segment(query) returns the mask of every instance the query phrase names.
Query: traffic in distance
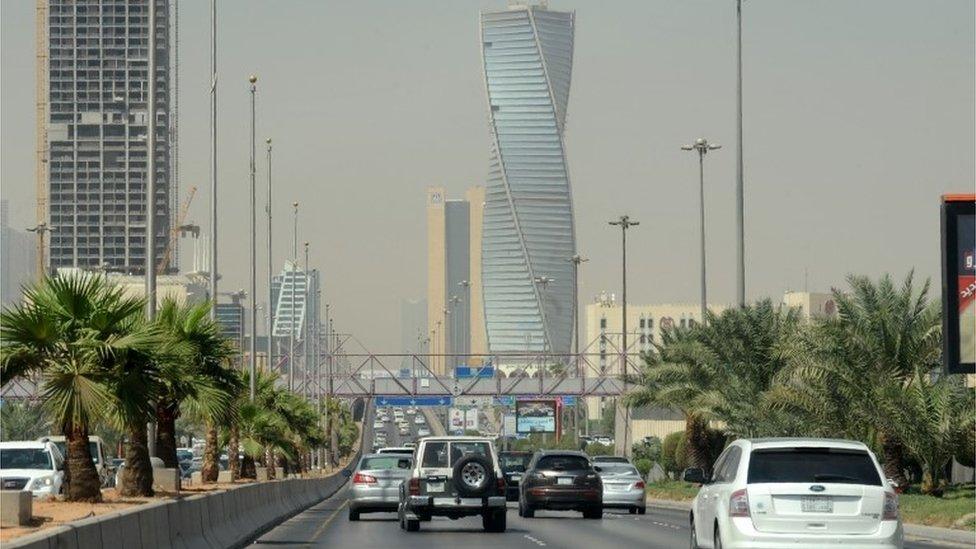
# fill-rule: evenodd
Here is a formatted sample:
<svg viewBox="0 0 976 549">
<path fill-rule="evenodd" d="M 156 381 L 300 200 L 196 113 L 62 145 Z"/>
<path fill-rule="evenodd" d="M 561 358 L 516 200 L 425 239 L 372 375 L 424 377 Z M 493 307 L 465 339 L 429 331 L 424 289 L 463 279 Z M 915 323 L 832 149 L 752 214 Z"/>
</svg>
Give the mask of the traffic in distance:
<svg viewBox="0 0 976 549">
<path fill-rule="evenodd" d="M 875 455 L 862 443 L 824 439 L 762 439 L 734 441 L 717 459 L 710 472 L 688 468 L 682 478 L 702 487 L 688 509 L 656 507 L 645 498 L 645 480 L 626 456 L 592 456 L 569 450 L 542 450 L 535 453 L 499 450 L 496 436 L 446 436 L 443 427 L 447 419 L 440 409 L 378 408 L 366 434 L 369 448 L 349 472 L 349 483 L 342 491 L 258 538 L 256 545 L 297 545 L 379 547 L 646 547 L 737 548 L 820 547 L 925 548 L 942 546 L 923 542 L 905 542 L 894 484 L 885 478 Z M 435 434 L 419 436 L 420 428 Z M 399 435 L 404 424 L 409 434 Z"/>
</svg>

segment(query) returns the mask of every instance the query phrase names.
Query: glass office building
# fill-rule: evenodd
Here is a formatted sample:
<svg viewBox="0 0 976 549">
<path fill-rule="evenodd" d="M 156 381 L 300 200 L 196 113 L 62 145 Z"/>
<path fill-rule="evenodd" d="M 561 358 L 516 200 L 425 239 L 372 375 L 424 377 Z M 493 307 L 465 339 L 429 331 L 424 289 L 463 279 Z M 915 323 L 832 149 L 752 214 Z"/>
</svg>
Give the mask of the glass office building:
<svg viewBox="0 0 976 549">
<path fill-rule="evenodd" d="M 483 294 L 489 352 L 527 352 L 569 353 L 574 322 L 573 265 L 568 260 L 576 251 L 570 183 L 563 138 L 572 68 L 575 13 L 550 10 L 544 5 L 511 5 L 508 9 L 481 12 L 482 59 L 490 113 L 491 159 L 485 202 L 482 247 Z"/>
</svg>

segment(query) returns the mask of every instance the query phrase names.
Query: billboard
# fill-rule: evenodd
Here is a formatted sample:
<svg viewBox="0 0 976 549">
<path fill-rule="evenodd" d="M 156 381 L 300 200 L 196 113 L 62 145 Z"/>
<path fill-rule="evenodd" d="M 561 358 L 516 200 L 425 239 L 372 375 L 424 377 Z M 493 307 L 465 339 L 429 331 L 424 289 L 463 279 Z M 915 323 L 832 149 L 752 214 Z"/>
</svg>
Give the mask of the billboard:
<svg viewBox="0 0 976 549">
<path fill-rule="evenodd" d="M 448 416 L 449 430 L 455 433 L 462 433 L 466 430 L 479 430 L 478 410 L 474 408 L 466 410 L 462 408 L 450 408 Z"/>
<path fill-rule="evenodd" d="M 555 433 L 557 429 L 557 400 L 553 399 L 545 400 L 520 400 L 516 402 L 516 429 L 518 433 Z"/>
<path fill-rule="evenodd" d="M 976 373 L 976 256 L 976 195 L 945 195 L 942 200 L 941 222 L 942 226 L 942 251 L 943 325 L 944 341 L 943 358 L 945 372 L 951 374 Z"/>
</svg>

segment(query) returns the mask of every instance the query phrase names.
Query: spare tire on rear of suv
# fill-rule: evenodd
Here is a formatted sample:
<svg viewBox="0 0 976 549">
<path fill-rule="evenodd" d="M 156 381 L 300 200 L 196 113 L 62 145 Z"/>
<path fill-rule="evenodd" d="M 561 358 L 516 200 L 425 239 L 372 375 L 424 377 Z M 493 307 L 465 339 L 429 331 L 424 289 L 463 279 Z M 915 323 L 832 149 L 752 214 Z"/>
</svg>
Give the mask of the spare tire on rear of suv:
<svg viewBox="0 0 976 549">
<path fill-rule="evenodd" d="M 463 457 L 456 462 L 453 469 L 453 482 L 460 497 L 479 497 L 484 496 L 495 481 L 495 477 L 491 458 L 478 454 L 470 454 Z"/>
</svg>

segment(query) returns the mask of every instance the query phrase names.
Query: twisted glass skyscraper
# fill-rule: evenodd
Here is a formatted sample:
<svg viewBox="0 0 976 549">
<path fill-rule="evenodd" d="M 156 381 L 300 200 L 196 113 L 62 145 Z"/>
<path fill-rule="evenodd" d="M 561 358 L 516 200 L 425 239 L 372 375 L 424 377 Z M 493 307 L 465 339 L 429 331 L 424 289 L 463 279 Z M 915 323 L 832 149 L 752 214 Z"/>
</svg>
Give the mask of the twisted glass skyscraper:
<svg viewBox="0 0 976 549">
<path fill-rule="evenodd" d="M 488 102 L 490 108 L 491 158 L 484 210 L 482 269 L 485 317 L 490 352 L 520 351 L 566 353 L 570 350 L 574 318 L 574 271 L 568 259 L 575 254 L 573 211 L 563 135 L 571 77 L 575 13 L 551 11 L 544 5 L 512 5 L 506 10 L 481 12 L 482 58 Z"/>
</svg>

